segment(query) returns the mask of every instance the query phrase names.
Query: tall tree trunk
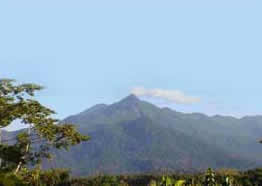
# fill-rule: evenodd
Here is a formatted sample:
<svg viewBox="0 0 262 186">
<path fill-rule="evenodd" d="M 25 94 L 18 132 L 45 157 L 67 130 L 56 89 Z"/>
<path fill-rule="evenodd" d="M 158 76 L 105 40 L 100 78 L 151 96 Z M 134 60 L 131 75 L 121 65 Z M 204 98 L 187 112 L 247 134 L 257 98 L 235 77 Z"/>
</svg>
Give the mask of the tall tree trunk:
<svg viewBox="0 0 262 186">
<path fill-rule="evenodd" d="M 17 166 L 16 170 L 15 170 L 14 174 L 17 174 L 21 168 L 22 166 L 22 162 L 21 160 Z M 24 156 L 21 158 L 25 158 L 25 157 L 29 150 L 30 144 L 30 142 L 28 142 L 28 145 L 27 143 L 26 148 Z M 28 135 L 30 139 L 31 129 L 31 124 L 28 129 Z"/>
</svg>

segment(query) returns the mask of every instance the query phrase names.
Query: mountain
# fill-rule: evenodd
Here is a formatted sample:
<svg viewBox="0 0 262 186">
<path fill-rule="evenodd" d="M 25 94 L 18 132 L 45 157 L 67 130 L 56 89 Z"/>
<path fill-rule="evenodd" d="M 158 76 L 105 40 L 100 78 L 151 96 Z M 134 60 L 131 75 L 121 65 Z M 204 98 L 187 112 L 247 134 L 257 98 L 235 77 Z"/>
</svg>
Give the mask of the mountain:
<svg viewBox="0 0 262 186">
<path fill-rule="evenodd" d="M 56 158 L 51 162 L 45 162 L 43 166 L 47 168 L 54 167 L 58 167 L 71 168 L 73 174 L 82 176 L 91 175 L 98 173 L 142 173 L 166 169 L 171 170 L 179 170 L 183 171 L 202 170 L 209 167 L 216 168 L 226 167 L 244 169 L 251 168 L 262 165 L 262 146 L 258 142 L 262 134 L 262 116 L 246 117 L 239 119 L 232 117 L 218 115 L 210 117 L 200 113 L 196 113 L 188 114 L 175 111 L 168 108 L 160 108 L 150 103 L 139 100 L 135 95 L 131 95 L 112 105 L 98 104 L 78 114 L 67 118 L 62 122 L 67 122 L 74 123 L 82 134 L 87 134 L 91 136 L 91 140 L 74 147 L 67 152 L 61 151 L 54 151 Z"/>
</svg>

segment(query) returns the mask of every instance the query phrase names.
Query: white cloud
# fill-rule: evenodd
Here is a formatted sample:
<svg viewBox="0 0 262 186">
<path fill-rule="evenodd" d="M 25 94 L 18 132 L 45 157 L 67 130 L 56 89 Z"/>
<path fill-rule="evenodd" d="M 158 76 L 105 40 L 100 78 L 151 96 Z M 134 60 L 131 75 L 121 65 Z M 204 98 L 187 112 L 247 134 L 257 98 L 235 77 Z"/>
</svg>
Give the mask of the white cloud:
<svg viewBox="0 0 262 186">
<path fill-rule="evenodd" d="M 166 100 L 166 101 L 178 104 L 190 104 L 200 102 L 200 100 L 199 98 L 186 95 L 181 91 L 179 90 L 172 90 L 154 89 L 147 89 L 143 87 L 136 87 L 131 90 L 131 93 L 137 96 L 145 96 L 159 98 Z"/>
</svg>

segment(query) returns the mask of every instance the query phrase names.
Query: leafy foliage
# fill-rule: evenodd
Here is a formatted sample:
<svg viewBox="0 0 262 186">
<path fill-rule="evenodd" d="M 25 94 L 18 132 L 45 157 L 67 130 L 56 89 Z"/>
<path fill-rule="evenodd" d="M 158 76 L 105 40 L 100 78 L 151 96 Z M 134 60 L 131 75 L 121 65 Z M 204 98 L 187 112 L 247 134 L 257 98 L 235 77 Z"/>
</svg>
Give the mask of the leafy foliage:
<svg viewBox="0 0 262 186">
<path fill-rule="evenodd" d="M 215 172 L 210 168 L 209 168 L 206 173 L 205 176 L 204 183 L 202 183 L 206 186 L 215 186 L 216 184 L 215 176 Z"/>
<path fill-rule="evenodd" d="M 64 182 L 65 186 L 207 186 L 212 184 L 216 186 L 258 186 L 262 184 L 262 183 L 258 175 L 259 175 L 261 170 L 257 169 L 244 172 L 238 172 L 237 176 L 234 169 L 233 174 L 227 172 L 231 172 L 231 170 L 221 173 L 221 170 L 215 171 L 209 169 L 204 173 L 200 174 L 200 173 L 190 175 L 186 174 L 180 174 L 158 175 L 160 174 L 152 175 L 131 175 L 109 176 L 109 175 L 84 178 L 71 178 L 68 183 Z M 211 177 L 213 179 L 207 179 L 207 177 Z"/>
<path fill-rule="evenodd" d="M 0 186 L 27 186 L 26 182 L 25 184 L 24 182 L 21 178 L 16 176 L 16 175 L 8 173 L 1 173 L 0 176 Z"/>
<path fill-rule="evenodd" d="M 70 146 L 78 144 L 83 141 L 87 141 L 89 137 L 82 135 L 78 132 L 73 124 L 68 123 L 60 124 L 59 120 L 52 118 L 54 111 L 42 105 L 36 100 L 32 99 L 36 91 L 42 90 L 43 87 L 33 84 L 25 84 L 17 85 L 14 80 L 6 79 L 2 79 L 0 82 L 0 128 L 8 126 L 15 120 L 19 120 L 23 123 L 28 126 L 28 132 L 21 133 L 14 139 L 12 143 L 2 144 L 0 146 L 0 157 L 3 161 L 1 168 L 3 170 L 8 170 L 16 168 L 15 173 L 17 173 L 21 168 L 29 163 L 33 165 L 40 164 L 43 158 L 50 158 L 49 151 L 51 147 L 68 149 Z M 33 149 L 33 144 L 35 143 L 39 144 L 37 148 Z"/>
</svg>

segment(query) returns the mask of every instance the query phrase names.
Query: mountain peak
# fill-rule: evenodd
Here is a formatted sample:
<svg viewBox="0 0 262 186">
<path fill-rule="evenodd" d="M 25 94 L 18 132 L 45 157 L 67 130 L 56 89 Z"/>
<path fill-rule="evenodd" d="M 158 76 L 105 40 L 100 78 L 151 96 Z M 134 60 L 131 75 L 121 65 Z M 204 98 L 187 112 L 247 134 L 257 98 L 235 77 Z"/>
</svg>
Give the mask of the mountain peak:
<svg viewBox="0 0 262 186">
<path fill-rule="evenodd" d="M 130 95 L 120 101 L 121 102 L 128 103 L 132 104 L 130 103 L 136 103 L 140 101 L 138 97 L 133 94 L 130 94 Z"/>
</svg>

